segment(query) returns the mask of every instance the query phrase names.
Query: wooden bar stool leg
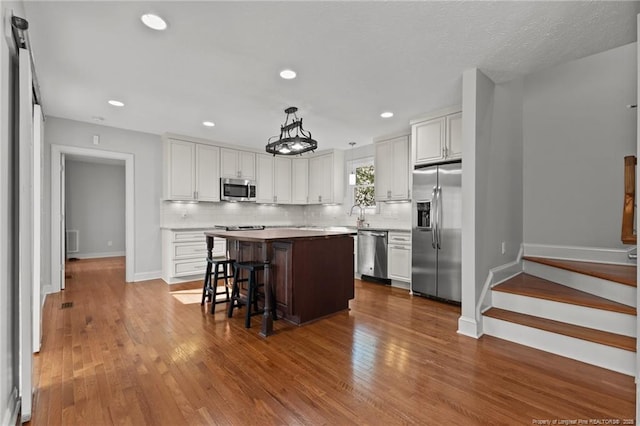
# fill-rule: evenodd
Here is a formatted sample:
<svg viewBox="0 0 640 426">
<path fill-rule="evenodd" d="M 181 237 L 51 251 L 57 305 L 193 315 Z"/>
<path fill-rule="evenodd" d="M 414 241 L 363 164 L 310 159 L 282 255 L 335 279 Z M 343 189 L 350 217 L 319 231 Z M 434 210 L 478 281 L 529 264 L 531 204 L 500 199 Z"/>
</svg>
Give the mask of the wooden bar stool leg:
<svg viewBox="0 0 640 426">
<path fill-rule="evenodd" d="M 239 287 L 238 283 L 239 275 L 239 268 L 234 268 L 234 275 L 232 289 L 230 302 L 228 305 L 228 313 L 227 311 L 228 318 L 232 318 L 233 313 L 233 309 L 237 306 L 239 295 Z"/>
<path fill-rule="evenodd" d="M 213 314 L 215 313 L 216 299 L 217 293 L 217 289 L 219 277 L 219 264 L 216 264 L 215 269 L 213 272 L 214 276 L 213 279 L 213 283 L 211 286 L 211 295 L 212 299 L 211 304 L 210 313 Z"/>
<path fill-rule="evenodd" d="M 211 302 L 210 281 L 211 271 L 212 265 L 211 261 L 207 258 L 207 265 L 204 279 L 202 299 L 201 301 L 201 305 L 204 305 L 205 301 L 206 297 L 210 303 Z"/>
</svg>

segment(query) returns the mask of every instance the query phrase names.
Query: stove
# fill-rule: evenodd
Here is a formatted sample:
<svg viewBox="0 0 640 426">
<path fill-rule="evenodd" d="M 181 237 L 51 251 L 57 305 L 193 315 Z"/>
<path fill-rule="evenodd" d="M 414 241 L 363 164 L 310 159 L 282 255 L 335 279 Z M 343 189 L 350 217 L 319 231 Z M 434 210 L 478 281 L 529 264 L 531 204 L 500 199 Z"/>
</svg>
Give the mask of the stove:
<svg viewBox="0 0 640 426">
<path fill-rule="evenodd" d="M 226 231 L 234 231 L 255 230 L 261 230 L 265 229 L 265 226 L 259 225 L 216 225 L 215 228 L 218 229 L 222 229 Z"/>
</svg>

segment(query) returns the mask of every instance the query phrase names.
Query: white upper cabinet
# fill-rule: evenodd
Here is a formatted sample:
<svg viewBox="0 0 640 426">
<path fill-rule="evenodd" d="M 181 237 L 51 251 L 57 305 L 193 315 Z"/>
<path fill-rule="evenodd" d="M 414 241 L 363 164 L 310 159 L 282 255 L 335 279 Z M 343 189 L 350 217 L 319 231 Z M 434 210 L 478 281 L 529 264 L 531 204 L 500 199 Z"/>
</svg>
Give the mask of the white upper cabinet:
<svg viewBox="0 0 640 426">
<path fill-rule="evenodd" d="M 256 154 L 252 152 L 242 151 L 226 148 L 220 148 L 220 163 L 221 177 L 230 178 L 236 178 L 253 180 L 256 179 Z"/>
<path fill-rule="evenodd" d="M 276 156 L 274 159 L 274 172 L 273 176 L 274 194 L 274 199 L 277 204 L 292 204 L 292 159 L 284 157 Z"/>
<path fill-rule="evenodd" d="M 316 156 L 309 159 L 309 204 L 327 204 L 342 203 L 344 198 L 344 188 L 345 184 L 344 177 L 344 155 L 343 151 L 335 150 L 329 153 Z"/>
<path fill-rule="evenodd" d="M 256 154 L 256 202 L 261 203 L 291 204 L 291 159 L 270 155 Z"/>
<path fill-rule="evenodd" d="M 261 203 L 271 203 L 275 202 L 274 197 L 274 160 L 272 155 L 258 154 L 256 156 L 256 202 Z"/>
<path fill-rule="evenodd" d="M 165 199 L 181 201 L 220 201 L 219 192 L 219 148 L 176 139 L 168 139 L 164 141 L 163 160 L 164 164 L 163 195 Z"/>
<path fill-rule="evenodd" d="M 211 202 L 220 201 L 220 182 L 219 163 L 220 149 L 217 147 L 199 144 L 196 144 L 196 199 L 199 201 L 209 201 Z"/>
<path fill-rule="evenodd" d="M 448 145 L 446 155 L 447 159 L 454 159 L 462 157 L 462 113 L 455 113 L 457 114 L 452 114 L 446 117 L 447 121 L 447 125 Z"/>
<path fill-rule="evenodd" d="M 375 195 L 376 201 L 391 201 L 406 200 L 410 199 L 409 182 L 409 136 L 401 136 L 392 139 L 376 142 L 375 147 Z"/>
<path fill-rule="evenodd" d="M 291 161 L 291 190 L 292 204 L 307 204 L 309 191 L 308 189 L 309 175 L 309 159 L 305 158 L 293 158 Z"/>
<path fill-rule="evenodd" d="M 413 164 L 415 165 L 428 164 L 461 158 L 462 154 L 462 115 L 459 111 L 455 113 L 446 115 L 439 117 L 421 121 L 412 122 L 411 140 Z"/>
</svg>

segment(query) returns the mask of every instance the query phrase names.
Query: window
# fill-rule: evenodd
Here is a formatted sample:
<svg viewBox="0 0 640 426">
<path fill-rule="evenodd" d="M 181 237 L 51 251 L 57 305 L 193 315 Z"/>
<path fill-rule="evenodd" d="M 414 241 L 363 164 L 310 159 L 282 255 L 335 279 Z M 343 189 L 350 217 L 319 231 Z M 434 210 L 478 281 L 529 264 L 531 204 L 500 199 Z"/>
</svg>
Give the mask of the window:
<svg viewBox="0 0 640 426">
<path fill-rule="evenodd" d="M 376 208 L 375 197 L 375 176 L 374 159 L 372 157 L 368 158 L 356 159 L 349 162 L 347 167 L 348 167 L 349 172 L 355 172 L 356 178 L 355 186 L 348 186 L 349 192 L 349 197 L 350 205 L 360 205 L 366 208 L 374 209 Z"/>
</svg>

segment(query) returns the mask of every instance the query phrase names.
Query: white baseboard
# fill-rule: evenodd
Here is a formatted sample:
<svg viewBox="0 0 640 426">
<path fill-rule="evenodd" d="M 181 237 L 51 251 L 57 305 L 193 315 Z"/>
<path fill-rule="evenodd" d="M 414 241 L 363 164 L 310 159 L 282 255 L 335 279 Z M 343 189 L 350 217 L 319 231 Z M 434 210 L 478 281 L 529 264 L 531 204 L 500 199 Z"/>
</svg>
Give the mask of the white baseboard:
<svg viewBox="0 0 640 426">
<path fill-rule="evenodd" d="M 134 276 L 134 282 L 146 281 L 149 280 L 160 279 L 162 276 L 162 271 L 152 271 L 150 272 L 135 273 Z"/>
<path fill-rule="evenodd" d="M 458 328 L 457 333 L 470 337 L 477 339 L 482 335 L 481 329 L 479 331 L 478 323 L 475 319 L 461 316 L 458 321 Z"/>
<path fill-rule="evenodd" d="M 16 388 L 13 388 L 12 392 L 9 398 L 8 406 L 4 408 L 0 424 L 5 425 L 13 425 L 17 424 L 19 411 L 20 411 L 20 400 L 18 396 L 18 392 Z"/>
<path fill-rule="evenodd" d="M 119 251 L 115 252 L 91 253 L 75 253 L 67 254 L 68 258 L 87 259 L 103 258 L 114 257 L 123 257 L 127 254 L 123 251 Z"/>
<path fill-rule="evenodd" d="M 410 283 L 408 282 L 400 281 L 393 279 L 391 283 L 391 287 L 396 288 L 398 288 L 406 290 L 410 290 Z"/>
<path fill-rule="evenodd" d="M 524 256 L 541 257 L 568 260 L 586 261 L 593 262 L 613 264 L 634 265 L 637 263 L 627 258 L 628 250 L 592 247 L 568 246 L 547 245 L 539 244 L 524 243 Z"/>
</svg>

